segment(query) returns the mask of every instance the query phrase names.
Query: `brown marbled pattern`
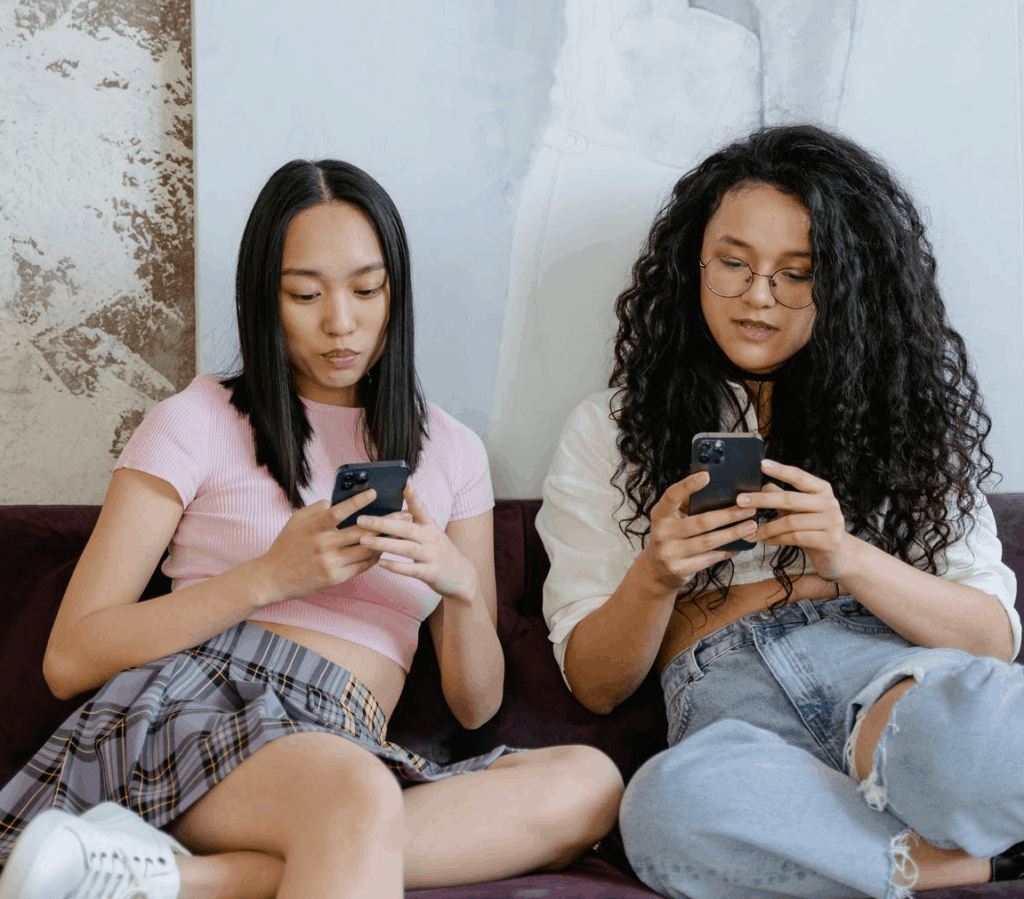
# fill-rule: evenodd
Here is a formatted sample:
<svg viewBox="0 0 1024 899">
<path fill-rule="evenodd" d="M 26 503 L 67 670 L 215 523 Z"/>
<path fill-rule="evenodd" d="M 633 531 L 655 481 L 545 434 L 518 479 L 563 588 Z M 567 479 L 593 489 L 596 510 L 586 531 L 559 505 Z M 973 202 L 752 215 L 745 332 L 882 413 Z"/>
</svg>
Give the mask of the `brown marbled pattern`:
<svg viewBox="0 0 1024 899">
<path fill-rule="evenodd" d="M 142 417 L 156 402 L 186 385 L 195 372 L 192 150 L 191 11 L 189 0 L 21 0 L 0 13 L 0 207 L 0 502 L 99 501 L 118 453 Z"/>
</svg>

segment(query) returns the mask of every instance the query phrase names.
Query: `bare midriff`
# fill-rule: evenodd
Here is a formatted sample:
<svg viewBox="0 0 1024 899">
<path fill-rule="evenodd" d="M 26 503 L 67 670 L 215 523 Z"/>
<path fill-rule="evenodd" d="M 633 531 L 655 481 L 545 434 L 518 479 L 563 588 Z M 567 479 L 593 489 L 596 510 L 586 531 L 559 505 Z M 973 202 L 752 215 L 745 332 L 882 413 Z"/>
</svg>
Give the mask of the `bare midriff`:
<svg viewBox="0 0 1024 899">
<path fill-rule="evenodd" d="M 387 718 L 391 716 L 405 683 L 406 672 L 399 663 L 373 650 L 339 637 L 281 623 L 257 621 L 249 622 L 303 646 L 347 670 L 358 680 L 368 687 Z"/>
<path fill-rule="evenodd" d="M 713 601 L 720 600 L 721 591 L 715 590 L 676 602 L 655 662 L 656 669 L 660 672 L 671 660 L 698 640 L 752 613 L 765 610 L 784 597 L 784 592 L 777 580 L 771 579 L 752 583 L 731 586 L 725 601 L 715 608 L 709 608 Z M 796 579 L 793 584 L 793 592 L 787 601 L 788 605 L 803 599 L 814 601 L 834 598 L 838 594 L 838 585 L 815 574 L 807 574 Z"/>
</svg>

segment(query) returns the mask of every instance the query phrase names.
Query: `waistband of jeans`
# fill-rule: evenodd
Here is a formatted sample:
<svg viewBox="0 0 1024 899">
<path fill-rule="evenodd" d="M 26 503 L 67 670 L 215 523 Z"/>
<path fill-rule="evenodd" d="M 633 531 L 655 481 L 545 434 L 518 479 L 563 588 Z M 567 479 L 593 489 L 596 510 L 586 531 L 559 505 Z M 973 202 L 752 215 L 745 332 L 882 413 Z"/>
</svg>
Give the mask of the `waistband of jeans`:
<svg viewBox="0 0 1024 899">
<path fill-rule="evenodd" d="M 751 613 L 701 638 L 678 654 L 666 665 L 661 674 L 661 685 L 664 690 L 670 681 L 699 676 L 709 662 L 725 651 L 753 641 L 754 629 L 773 631 L 779 636 L 786 631 L 829 617 L 859 617 L 870 613 L 852 596 L 842 595 L 828 600 L 814 601 L 802 599 L 773 611 L 765 610 Z"/>
</svg>

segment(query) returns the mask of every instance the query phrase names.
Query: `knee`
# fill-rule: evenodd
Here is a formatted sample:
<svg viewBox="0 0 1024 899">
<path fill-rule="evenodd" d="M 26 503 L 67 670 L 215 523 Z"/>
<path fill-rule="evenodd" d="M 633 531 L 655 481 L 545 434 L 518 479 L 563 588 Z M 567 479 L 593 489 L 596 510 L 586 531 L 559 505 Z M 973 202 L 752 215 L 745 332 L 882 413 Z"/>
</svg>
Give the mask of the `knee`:
<svg viewBox="0 0 1024 899">
<path fill-rule="evenodd" d="M 947 807 L 1004 805 L 1008 795 L 1020 793 L 1019 784 L 1024 783 L 1024 742 L 1019 737 L 1024 714 L 1024 679 L 1020 668 L 992 659 L 974 659 L 961 670 L 926 679 L 906 694 L 893 711 L 881 742 L 882 776 L 898 778 L 897 769 L 927 783 L 932 800 Z"/>
<path fill-rule="evenodd" d="M 630 781 L 624 793 L 620 809 L 619 822 L 627 852 L 632 847 L 645 853 L 656 833 L 658 843 L 669 830 L 676 834 L 672 841 L 686 842 L 687 832 L 688 810 L 709 807 L 701 804 L 707 801 L 707 786 L 699 769 L 694 770 L 687 765 L 688 754 L 681 744 L 663 751 L 645 762 Z"/>
<path fill-rule="evenodd" d="M 623 780 L 615 763 L 601 751 L 586 745 L 569 745 L 532 750 L 519 755 L 514 762 L 532 768 L 547 782 L 540 817 L 554 844 L 561 846 L 557 861 L 549 867 L 558 868 L 568 864 L 581 853 L 607 835 L 615 824 L 623 791 Z"/>
<path fill-rule="evenodd" d="M 568 815 L 583 813 L 587 819 L 596 820 L 603 829 L 597 837 L 603 836 L 614 824 L 625 785 L 617 766 L 607 755 L 593 747 L 584 745 L 572 745 L 555 748 L 552 754 L 555 766 L 560 774 L 560 798 L 552 797 L 559 806 L 556 810 Z"/>
<path fill-rule="evenodd" d="M 626 851 L 632 865 L 647 881 L 667 866 L 678 872 L 680 866 L 695 865 L 721 857 L 723 839 L 728 839 L 735 821 L 749 816 L 749 798 L 763 791 L 765 770 L 757 764 L 772 757 L 774 748 L 786 751 L 784 740 L 740 721 L 722 720 L 702 730 L 648 760 L 631 779 L 622 800 L 619 821 Z"/>
<path fill-rule="evenodd" d="M 717 814 L 721 806 L 707 796 L 707 785 L 699 768 L 691 771 L 687 764 L 688 751 L 679 752 L 683 743 L 652 757 L 639 769 L 626 788 L 620 810 L 619 825 L 627 858 L 639 878 L 651 888 L 666 895 L 680 895 L 675 890 L 682 884 L 681 875 L 705 867 L 705 862 L 714 857 L 715 849 L 706 846 L 706 837 L 700 825 Z"/>
<path fill-rule="evenodd" d="M 374 757 L 368 755 L 357 760 L 346 759 L 335 766 L 328 766 L 323 773 L 322 783 L 304 803 L 304 814 L 312 813 L 323 817 L 326 821 L 337 820 L 350 828 L 356 821 L 368 826 L 385 826 L 402 821 L 404 807 L 401 787 L 397 779 L 384 764 Z"/>
</svg>

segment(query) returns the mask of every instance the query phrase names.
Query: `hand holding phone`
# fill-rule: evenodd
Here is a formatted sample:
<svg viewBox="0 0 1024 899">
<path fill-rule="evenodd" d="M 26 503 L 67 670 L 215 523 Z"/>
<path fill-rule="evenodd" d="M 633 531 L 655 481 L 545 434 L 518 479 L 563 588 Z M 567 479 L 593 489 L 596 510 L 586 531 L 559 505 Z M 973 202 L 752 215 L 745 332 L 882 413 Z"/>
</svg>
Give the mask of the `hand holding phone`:
<svg viewBox="0 0 1024 899">
<path fill-rule="evenodd" d="M 353 526 L 360 515 L 369 515 L 381 517 L 403 509 L 403 493 L 409 474 L 407 463 L 401 460 L 342 464 L 337 470 L 331 500 L 333 506 L 356 494 L 373 489 L 377 495 L 370 504 L 344 519 L 337 527 L 341 529 Z"/>
<path fill-rule="evenodd" d="M 738 494 L 761 491 L 763 480 L 761 465 L 763 457 L 763 439 L 756 433 L 729 433 L 701 432 L 692 437 L 690 474 L 700 471 L 708 471 L 711 481 L 691 496 L 689 502 L 689 515 L 727 508 L 734 505 Z M 742 551 L 752 549 L 756 544 L 740 538 L 719 548 L 730 551 Z"/>
</svg>

